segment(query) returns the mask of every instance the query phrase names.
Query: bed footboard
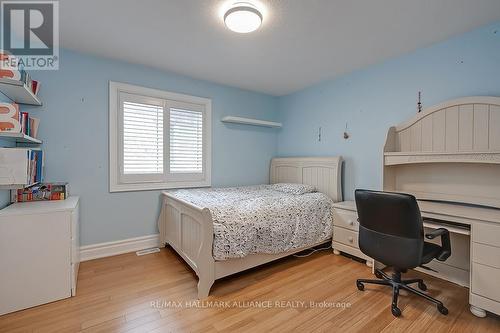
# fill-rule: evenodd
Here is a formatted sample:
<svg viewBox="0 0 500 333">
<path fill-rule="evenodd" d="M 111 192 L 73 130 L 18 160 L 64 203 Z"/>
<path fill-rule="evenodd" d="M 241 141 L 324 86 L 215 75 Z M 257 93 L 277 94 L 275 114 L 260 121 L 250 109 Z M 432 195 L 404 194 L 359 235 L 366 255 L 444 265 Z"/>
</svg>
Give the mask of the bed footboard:
<svg viewBox="0 0 500 333">
<path fill-rule="evenodd" d="M 213 223 L 210 211 L 206 208 L 202 208 L 198 207 L 174 197 L 165 191 L 162 195 L 162 205 L 158 223 L 160 235 L 160 243 L 164 245 L 168 244 L 177 252 L 196 273 L 199 279 L 198 286 L 198 298 L 202 299 L 208 296 L 211 287 L 215 280 L 214 265 L 214 260 L 212 255 L 213 233 Z"/>
</svg>

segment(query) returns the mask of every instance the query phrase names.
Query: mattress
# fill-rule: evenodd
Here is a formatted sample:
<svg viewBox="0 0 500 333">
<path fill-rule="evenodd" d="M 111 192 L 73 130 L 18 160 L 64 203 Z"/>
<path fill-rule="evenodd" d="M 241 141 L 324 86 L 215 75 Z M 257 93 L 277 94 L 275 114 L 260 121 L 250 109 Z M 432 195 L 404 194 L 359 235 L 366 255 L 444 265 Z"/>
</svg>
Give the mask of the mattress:
<svg viewBox="0 0 500 333">
<path fill-rule="evenodd" d="M 333 202 L 327 195 L 308 189 L 304 189 L 301 184 L 277 184 L 273 185 L 264 185 L 237 187 L 202 189 L 186 189 L 169 192 L 179 198 L 202 208 L 208 208 L 211 212 L 214 225 L 213 255 L 216 260 L 224 260 L 232 258 L 241 258 L 253 253 L 274 254 L 285 252 L 294 249 L 313 245 L 331 238 L 333 226 Z"/>
</svg>

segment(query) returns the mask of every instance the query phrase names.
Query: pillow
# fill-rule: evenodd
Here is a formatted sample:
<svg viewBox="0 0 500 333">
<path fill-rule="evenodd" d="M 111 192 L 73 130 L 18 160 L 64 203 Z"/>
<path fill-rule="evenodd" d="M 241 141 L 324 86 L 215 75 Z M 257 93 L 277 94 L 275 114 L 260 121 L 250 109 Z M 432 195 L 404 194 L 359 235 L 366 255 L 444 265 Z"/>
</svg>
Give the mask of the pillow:
<svg viewBox="0 0 500 333">
<path fill-rule="evenodd" d="M 298 195 L 303 195 L 301 194 L 316 192 L 316 188 L 315 187 L 311 185 L 292 183 L 278 183 L 272 185 L 274 190 L 289 194 Z"/>
</svg>

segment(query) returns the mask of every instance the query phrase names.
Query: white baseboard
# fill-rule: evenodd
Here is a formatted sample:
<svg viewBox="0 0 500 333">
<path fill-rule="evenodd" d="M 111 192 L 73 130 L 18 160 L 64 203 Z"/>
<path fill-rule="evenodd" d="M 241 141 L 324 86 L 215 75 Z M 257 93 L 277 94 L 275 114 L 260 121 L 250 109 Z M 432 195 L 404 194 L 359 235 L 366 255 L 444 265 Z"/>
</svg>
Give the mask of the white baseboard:
<svg viewBox="0 0 500 333">
<path fill-rule="evenodd" d="M 136 251 L 159 246 L 159 234 L 150 235 L 122 240 L 82 246 L 80 248 L 80 261 L 86 261 L 94 259 L 112 256 Z"/>
</svg>

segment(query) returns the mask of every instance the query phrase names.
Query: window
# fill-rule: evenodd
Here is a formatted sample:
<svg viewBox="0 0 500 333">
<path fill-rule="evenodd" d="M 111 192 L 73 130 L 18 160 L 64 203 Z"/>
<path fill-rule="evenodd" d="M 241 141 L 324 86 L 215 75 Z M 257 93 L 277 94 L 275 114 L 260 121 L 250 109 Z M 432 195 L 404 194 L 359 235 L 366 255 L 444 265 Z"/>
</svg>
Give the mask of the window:
<svg viewBox="0 0 500 333">
<path fill-rule="evenodd" d="M 211 124 L 211 103 L 209 99 L 173 93 L 114 82 L 110 82 L 110 150 L 110 192 L 157 189 L 210 186 Z"/>
</svg>

